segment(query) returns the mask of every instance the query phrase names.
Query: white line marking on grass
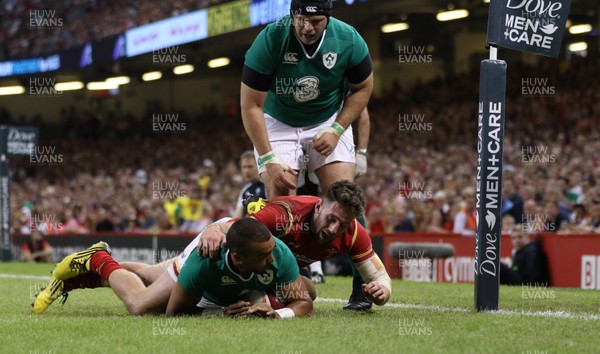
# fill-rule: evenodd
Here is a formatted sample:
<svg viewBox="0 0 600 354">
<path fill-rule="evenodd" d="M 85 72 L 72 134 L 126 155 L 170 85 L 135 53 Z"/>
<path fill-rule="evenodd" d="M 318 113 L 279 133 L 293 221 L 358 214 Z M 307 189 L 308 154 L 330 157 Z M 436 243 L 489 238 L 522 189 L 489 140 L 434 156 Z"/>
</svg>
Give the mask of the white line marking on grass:
<svg viewBox="0 0 600 354">
<path fill-rule="evenodd" d="M 50 280 L 50 276 L 44 276 L 26 275 L 8 274 L 0 273 L 0 278 L 8 278 L 25 279 L 29 279 L 46 280 Z"/>
<path fill-rule="evenodd" d="M 502 309 L 497 311 L 489 311 L 483 312 L 494 315 L 523 316 L 556 318 L 581 319 L 588 321 L 600 321 L 600 315 L 596 314 L 580 313 L 573 313 L 566 311 L 539 311 L 517 310 Z M 409 304 L 389 303 L 383 306 L 388 307 L 407 309 L 413 309 L 429 311 L 444 312 L 449 312 L 464 313 L 475 312 L 475 310 L 460 308 L 454 308 L 439 306 L 432 306 L 416 304 Z M 322 298 L 318 297 L 315 301 L 319 302 L 338 303 L 347 303 L 348 300 L 332 298 Z"/>
<path fill-rule="evenodd" d="M 590 321 L 600 321 L 600 314 L 577 313 L 573 313 L 566 311 L 534 311 L 502 309 L 497 311 L 490 311 L 484 312 L 494 315 L 522 316 L 556 318 L 579 319 Z M 445 312 L 465 313 L 476 312 L 471 309 L 424 305 L 418 304 L 411 304 L 389 303 L 383 306 L 388 307 L 406 309 L 412 309 L 428 311 Z M 0 278 L 32 279 L 41 280 L 50 280 L 50 276 L 22 275 L 0 273 Z M 336 303 L 347 303 L 347 300 L 336 298 L 322 298 L 318 297 L 315 301 L 319 302 Z"/>
</svg>

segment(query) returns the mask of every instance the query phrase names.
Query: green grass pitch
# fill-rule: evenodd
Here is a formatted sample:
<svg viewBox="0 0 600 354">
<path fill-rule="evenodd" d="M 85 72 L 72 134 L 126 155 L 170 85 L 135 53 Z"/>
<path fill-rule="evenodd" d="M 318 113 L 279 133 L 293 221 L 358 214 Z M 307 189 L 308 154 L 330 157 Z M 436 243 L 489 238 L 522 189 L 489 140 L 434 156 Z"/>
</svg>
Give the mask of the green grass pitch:
<svg viewBox="0 0 600 354">
<path fill-rule="evenodd" d="M 316 285 L 320 301 L 315 302 L 315 314 L 310 318 L 296 318 L 292 320 L 239 319 L 186 317 L 170 318 L 159 316 L 131 317 L 110 289 L 74 290 L 64 306 L 56 302 L 44 313 L 38 316 L 31 313 L 31 303 L 37 288 L 44 285 L 46 280 L 28 276 L 48 276 L 52 265 L 14 263 L 0 263 L 0 287 L 2 295 L 0 315 L 1 353 L 263 353 L 281 354 L 314 353 L 596 353 L 600 352 L 600 291 L 589 290 L 546 288 L 500 287 L 500 313 L 478 313 L 473 310 L 473 284 L 420 283 L 394 280 L 390 306 L 377 307 L 370 313 L 352 313 L 341 309 L 351 289 L 351 278 L 327 277 L 327 283 Z"/>
</svg>

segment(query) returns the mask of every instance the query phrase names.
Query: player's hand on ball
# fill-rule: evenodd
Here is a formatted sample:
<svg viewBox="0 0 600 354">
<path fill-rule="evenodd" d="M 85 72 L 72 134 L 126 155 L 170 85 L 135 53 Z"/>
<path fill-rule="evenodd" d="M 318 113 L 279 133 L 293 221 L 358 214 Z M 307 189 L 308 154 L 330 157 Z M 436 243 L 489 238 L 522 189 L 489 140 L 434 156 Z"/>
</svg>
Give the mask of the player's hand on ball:
<svg viewBox="0 0 600 354">
<path fill-rule="evenodd" d="M 371 282 L 371 283 L 362 285 L 362 288 L 368 298 L 374 303 L 379 306 L 384 305 L 387 297 L 386 292 L 387 291 L 384 287 L 377 283 Z"/>
<path fill-rule="evenodd" d="M 197 249 L 199 256 L 209 256 L 212 260 L 220 254 L 220 249 L 226 245 L 226 238 L 224 233 L 219 226 L 215 224 L 211 224 L 206 227 L 201 233 L 201 237 L 200 238 Z"/>
<path fill-rule="evenodd" d="M 279 315 L 275 311 L 269 304 L 263 303 L 260 303 L 250 306 L 250 308 L 247 312 L 248 315 L 252 315 L 265 318 L 279 318 Z"/>
<path fill-rule="evenodd" d="M 320 131 L 314 136 L 313 141 L 313 148 L 319 153 L 324 156 L 329 156 L 335 149 L 338 143 L 340 136 L 336 135 L 334 130 L 331 128 L 327 128 Z"/>
<path fill-rule="evenodd" d="M 251 306 L 251 303 L 246 301 L 239 301 L 235 303 L 228 306 L 224 311 L 224 316 L 229 317 L 242 317 L 247 315 L 249 310 Z"/>
</svg>

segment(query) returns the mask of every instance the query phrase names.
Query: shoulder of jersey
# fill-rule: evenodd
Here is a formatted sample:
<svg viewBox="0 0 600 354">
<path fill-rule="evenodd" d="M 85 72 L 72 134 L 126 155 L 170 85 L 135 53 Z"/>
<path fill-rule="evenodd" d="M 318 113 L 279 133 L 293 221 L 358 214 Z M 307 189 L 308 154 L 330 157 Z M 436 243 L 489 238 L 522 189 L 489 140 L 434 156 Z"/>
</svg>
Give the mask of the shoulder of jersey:
<svg viewBox="0 0 600 354">
<path fill-rule="evenodd" d="M 338 39 L 343 40 L 353 40 L 353 33 L 358 33 L 354 27 L 342 21 L 332 17 L 331 16 L 330 23 L 328 26 L 328 31 L 331 29 L 335 34 Z"/>
</svg>

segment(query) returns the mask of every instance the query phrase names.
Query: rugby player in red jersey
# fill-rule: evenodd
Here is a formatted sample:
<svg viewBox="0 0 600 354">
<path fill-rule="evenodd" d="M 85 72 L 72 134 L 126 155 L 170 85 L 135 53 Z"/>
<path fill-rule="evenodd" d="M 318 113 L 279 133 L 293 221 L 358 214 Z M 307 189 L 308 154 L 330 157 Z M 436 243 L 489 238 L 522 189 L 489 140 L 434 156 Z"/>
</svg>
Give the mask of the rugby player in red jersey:
<svg viewBox="0 0 600 354">
<path fill-rule="evenodd" d="M 370 235 L 355 218 L 364 211 L 366 201 L 363 191 L 355 183 L 345 180 L 332 183 L 324 197 L 304 196 L 284 196 L 271 199 L 265 207 L 251 216 L 260 221 L 277 237 L 289 247 L 301 268 L 305 267 L 314 262 L 324 260 L 347 252 L 365 282 L 363 289 L 367 296 L 377 305 L 384 305 L 391 297 L 391 280 L 381 260 L 373 250 Z M 213 257 L 217 255 L 225 240 L 224 236 L 231 224 L 231 221 L 213 223 L 206 228 L 198 244 L 198 251 Z"/>
</svg>

